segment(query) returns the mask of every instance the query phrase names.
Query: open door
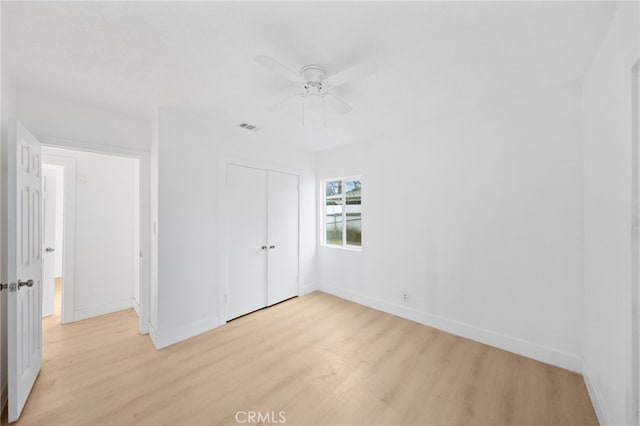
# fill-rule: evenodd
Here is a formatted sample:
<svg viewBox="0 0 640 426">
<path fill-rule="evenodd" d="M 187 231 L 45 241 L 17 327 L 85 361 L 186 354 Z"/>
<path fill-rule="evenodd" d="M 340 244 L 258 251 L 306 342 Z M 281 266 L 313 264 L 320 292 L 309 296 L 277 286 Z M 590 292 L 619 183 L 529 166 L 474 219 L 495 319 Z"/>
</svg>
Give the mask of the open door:
<svg viewBox="0 0 640 426">
<path fill-rule="evenodd" d="M 8 422 L 16 421 L 20 415 L 40 370 L 42 362 L 42 229 L 41 206 L 42 195 L 41 182 L 41 148 L 39 143 L 18 121 L 13 120 L 9 123 L 8 164 L 8 241 L 8 275 L 9 281 L 8 304 Z"/>
<path fill-rule="evenodd" d="M 54 314 L 55 294 L 55 268 L 56 258 L 55 249 L 56 243 L 55 239 L 56 233 L 56 214 L 57 168 L 45 165 L 42 169 L 42 211 L 43 219 L 42 223 L 43 245 L 42 266 L 43 270 L 42 277 L 42 296 L 43 300 L 42 309 L 42 316 L 47 317 Z"/>
</svg>

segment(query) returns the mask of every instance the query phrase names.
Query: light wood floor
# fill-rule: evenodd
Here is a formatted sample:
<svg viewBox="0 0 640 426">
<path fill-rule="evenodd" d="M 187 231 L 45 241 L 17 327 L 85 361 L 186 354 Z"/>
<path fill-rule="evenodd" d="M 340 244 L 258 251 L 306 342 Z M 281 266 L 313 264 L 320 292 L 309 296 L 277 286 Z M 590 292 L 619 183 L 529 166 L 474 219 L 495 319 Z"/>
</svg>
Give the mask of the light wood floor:
<svg viewBox="0 0 640 426">
<path fill-rule="evenodd" d="M 62 283 L 62 279 L 62 277 L 55 278 L 54 287 L 54 309 L 53 316 L 57 316 L 57 322 L 60 322 L 61 312 L 61 301 Z"/>
<path fill-rule="evenodd" d="M 241 318 L 217 329 L 159 351 L 154 349 L 148 337 L 137 335 L 136 314 L 130 310 L 62 326 L 54 316 L 44 321 L 44 361 L 42 370 L 18 425 L 126 425 L 130 424 L 173 425 L 237 424 L 234 417 L 238 411 L 284 412 L 287 424 L 484 425 L 504 424 L 525 425 L 592 425 L 597 423 L 583 380 L 580 375 L 458 337 L 322 293 L 317 292 Z"/>
</svg>

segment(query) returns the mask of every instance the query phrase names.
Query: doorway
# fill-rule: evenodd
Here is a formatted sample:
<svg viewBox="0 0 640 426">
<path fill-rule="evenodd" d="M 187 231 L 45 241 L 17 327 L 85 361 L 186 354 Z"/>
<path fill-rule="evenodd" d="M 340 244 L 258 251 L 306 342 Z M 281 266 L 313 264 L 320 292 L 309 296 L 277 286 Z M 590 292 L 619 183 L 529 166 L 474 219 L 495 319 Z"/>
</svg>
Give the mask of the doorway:
<svg viewBox="0 0 640 426">
<path fill-rule="evenodd" d="M 64 324 L 118 311 L 133 308 L 139 316 L 140 308 L 141 249 L 140 166 L 138 159 L 129 157 L 61 148 L 42 147 L 43 179 L 43 316 L 51 316 L 53 320 Z"/>
</svg>

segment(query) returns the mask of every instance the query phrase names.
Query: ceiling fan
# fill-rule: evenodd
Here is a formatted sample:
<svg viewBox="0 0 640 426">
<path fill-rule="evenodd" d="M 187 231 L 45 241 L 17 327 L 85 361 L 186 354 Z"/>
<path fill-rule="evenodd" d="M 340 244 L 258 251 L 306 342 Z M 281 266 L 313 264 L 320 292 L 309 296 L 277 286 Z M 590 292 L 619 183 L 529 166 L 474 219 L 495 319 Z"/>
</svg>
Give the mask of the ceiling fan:
<svg viewBox="0 0 640 426">
<path fill-rule="evenodd" d="M 282 100 L 272 105 L 267 109 L 273 112 L 279 111 L 293 103 L 302 101 L 303 109 L 303 125 L 304 123 L 304 109 L 307 104 L 313 111 L 322 108 L 326 115 L 326 106 L 341 114 L 345 114 L 351 111 L 352 107 L 333 93 L 332 89 L 355 80 L 363 78 L 378 71 L 376 64 L 371 62 L 362 63 L 328 76 L 326 69 L 319 65 L 311 64 L 301 67 L 299 71 L 295 72 L 269 56 L 256 56 L 255 61 L 291 82 L 300 89 L 300 92 L 286 97 Z"/>
</svg>

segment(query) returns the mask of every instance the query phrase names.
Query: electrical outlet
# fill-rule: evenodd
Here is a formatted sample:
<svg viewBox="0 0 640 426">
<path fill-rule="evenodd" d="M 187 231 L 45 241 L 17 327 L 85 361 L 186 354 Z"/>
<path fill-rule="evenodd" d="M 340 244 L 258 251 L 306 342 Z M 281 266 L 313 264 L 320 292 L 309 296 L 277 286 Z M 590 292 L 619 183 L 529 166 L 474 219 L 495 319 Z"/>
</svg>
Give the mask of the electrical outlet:
<svg viewBox="0 0 640 426">
<path fill-rule="evenodd" d="M 408 302 L 408 295 L 407 293 L 403 293 L 402 298 L 403 302 Z"/>
</svg>

